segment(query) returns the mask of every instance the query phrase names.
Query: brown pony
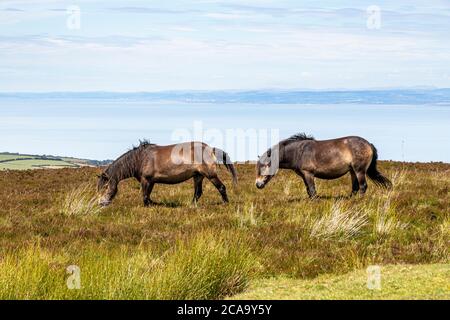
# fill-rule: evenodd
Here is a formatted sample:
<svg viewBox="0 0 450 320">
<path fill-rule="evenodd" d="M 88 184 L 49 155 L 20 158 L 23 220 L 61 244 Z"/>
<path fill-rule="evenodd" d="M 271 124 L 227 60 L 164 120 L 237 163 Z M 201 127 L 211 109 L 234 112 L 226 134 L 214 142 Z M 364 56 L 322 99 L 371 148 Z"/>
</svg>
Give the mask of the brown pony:
<svg viewBox="0 0 450 320">
<path fill-rule="evenodd" d="M 278 171 L 278 168 L 283 169 L 291 169 L 302 178 L 306 186 L 309 197 L 316 197 L 316 191 L 314 181 L 315 177 L 323 179 L 336 179 L 350 172 L 352 181 L 352 194 L 356 194 L 359 190 L 363 195 L 367 189 L 366 174 L 376 185 L 391 189 L 392 185 L 389 179 L 382 175 L 377 169 L 377 151 L 374 145 L 360 137 L 352 136 L 335 139 L 319 141 L 311 137 L 304 134 L 297 134 L 283 141 L 266 151 L 259 159 L 256 166 L 257 173 L 256 180 L 256 187 L 262 189 Z"/>
<path fill-rule="evenodd" d="M 155 183 L 170 184 L 177 184 L 193 178 L 195 190 L 193 199 L 194 203 L 202 196 L 202 182 L 205 177 L 210 180 L 220 193 L 224 202 L 228 202 L 226 187 L 218 177 L 217 172 L 217 164 L 224 164 L 233 177 L 233 183 L 237 184 L 237 173 L 227 153 L 217 148 L 212 148 L 205 143 L 197 142 L 190 142 L 165 146 L 160 146 L 144 141 L 139 145 L 121 156 L 105 169 L 98 179 L 98 190 L 104 192 L 100 200 L 102 206 L 108 206 L 118 191 L 118 184 L 121 180 L 133 177 L 141 183 L 144 206 L 155 203 L 149 198 Z"/>
</svg>

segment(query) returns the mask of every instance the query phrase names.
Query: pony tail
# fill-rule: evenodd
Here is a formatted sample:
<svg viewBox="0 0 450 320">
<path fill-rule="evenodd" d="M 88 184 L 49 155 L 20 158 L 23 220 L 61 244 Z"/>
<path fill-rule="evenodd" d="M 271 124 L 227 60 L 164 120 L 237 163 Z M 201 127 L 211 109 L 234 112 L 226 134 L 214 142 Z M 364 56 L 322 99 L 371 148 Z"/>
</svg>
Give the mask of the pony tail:
<svg viewBox="0 0 450 320">
<path fill-rule="evenodd" d="M 377 186 L 382 187 L 387 189 L 391 189 L 392 187 L 392 183 L 388 178 L 384 176 L 378 171 L 377 166 L 378 154 L 377 150 L 373 144 L 370 144 L 373 153 L 372 160 L 368 169 L 367 174 L 369 177 Z"/>
<path fill-rule="evenodd" d="M 231 174 L 232 175 L 233 185 L 236 186 L 238 181 L 237 174 L 237 172 L 234 165 L 229 156 L 226 152 L 218 148 L 213 147 L 213 151 L 214 155 L 215 155 L 217 160 L 217 164 L 223 164 L 226 168 Z"/>
</svg>

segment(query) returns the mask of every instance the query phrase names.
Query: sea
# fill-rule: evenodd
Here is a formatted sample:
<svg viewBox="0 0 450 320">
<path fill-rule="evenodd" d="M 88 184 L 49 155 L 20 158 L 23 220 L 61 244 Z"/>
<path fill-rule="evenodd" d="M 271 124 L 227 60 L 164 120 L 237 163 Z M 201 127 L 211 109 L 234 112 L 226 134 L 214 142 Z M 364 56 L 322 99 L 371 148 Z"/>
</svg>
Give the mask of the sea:
<svg viewBox="0 0 450 320">
<path fill-rule="evenodd" d="M 324 104 L 212 102 L 151 101 L 123 99 L 79 99 L 69 98 L 53 99 L 0 98 L 0 151 L 67 156 L 100 160 L 114 159 L 144 138 L 156 144 L 168 144 L 191 140 L 200 140 L 226 150 L 235 161 L 253 160 L 271 145 L 295 133 L 304 132 L 320 140 L 352 135 L 357 135 L 365 138 L 377 147 L 380 159 L 413 162 L 450 161 L 450 104 L 381 104 L 352 103 Z"/>
</svg>

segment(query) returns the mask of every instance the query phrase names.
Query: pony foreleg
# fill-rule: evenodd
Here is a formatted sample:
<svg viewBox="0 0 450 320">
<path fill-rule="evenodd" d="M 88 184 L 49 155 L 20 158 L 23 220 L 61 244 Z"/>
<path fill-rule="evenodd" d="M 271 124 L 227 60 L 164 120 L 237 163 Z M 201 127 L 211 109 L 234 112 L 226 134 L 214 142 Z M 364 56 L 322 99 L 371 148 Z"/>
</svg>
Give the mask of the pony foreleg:
<svg viewBox="0 0 450 320">
<path fill-rule="evenodd" d="M 303 181 L 306 187 L 307 192 L 310 198 L 313 198 L 317 196 L 314 179 L 314 175 L 306 171 L 297 170 L 293 170 L 303 179 Z"/>
<path fill-rule="evenodd" d="M 148 206 L 154 203 L 150 198 L 151 193 L 154 185 L 154 183 L 148 182 L 149 181 L 145 179 L 142 183 L 141 186 L 142 186 L 142 190 L 143 200 L 144 206 Z"/>
<path fill-rule="evenodd" d="M 315 198 L 317 194 L 316 191 L 314 179 L 314 177 L 311 173 L 307 172 L 304 172 L 303 174 L 303 178 L 305 185 L 307 189 L 307 192 L 310 198 Z"/>
</svg>

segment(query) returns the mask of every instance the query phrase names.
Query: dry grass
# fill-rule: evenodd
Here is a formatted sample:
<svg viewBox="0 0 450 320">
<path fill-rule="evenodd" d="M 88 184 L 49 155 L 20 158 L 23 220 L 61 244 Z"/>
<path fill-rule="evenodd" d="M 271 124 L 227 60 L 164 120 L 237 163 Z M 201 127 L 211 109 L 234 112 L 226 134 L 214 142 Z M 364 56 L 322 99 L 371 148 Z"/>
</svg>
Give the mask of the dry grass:
<svg viewBox="0 0 450 320">
<path fill-rule="evenodd" d="M 99 197 L 95 194 L 94 187 L 91 185 L 85 183 L 69 191 L 64 197 L 62 201 L 61 208 L 61 212 L 65 215 L 70 216 L 77 215 L 81 216 L 86 215 L 91 215 L 98 214 L 101 208 L 98 204 Z"/>
<path fill-rule="evenodd" d="M 382 162 L 379 169 L 394 181 L 395 188 L 390 192 L 376 188 L 371 182 L 366 196 L 347 197 L 352 189 L 349 176 L 333 181 L 317 181 L 319 199 L 309 200 L 302 183 L 295 174 L 284 170 L 261 191 L 254 187 L 254 167 L 249 165 L 237 165 L 240 182 L 238 192 L 234 192 L 228 173 L 221 169 L 221 175 L 229 190 L 230 203 L 223 206 L 219 194 L 209 182 L 205 181 L 204 194 L 196 206 L 189 204 L 193 194 L 193 182 L 170 186 L 156 185 L 151 198 L 161 204 L 148 208 L 143 207 L 138 182 L 131 180 L 120 183 L 118 196 L 110 207 L 98 211 L 91 201 L 98 169 L 91 168 L 0 172 L 0 257 L 10 254 L 12 259 L 22 259 L 19 254 L 15 257 L 13 253 L 39 244 L 39 250 L 52 258 L 43 260 L 42 268 L 54 269 L 60 276 L 54 281 L 65 281 L 67 265 L 96 260 L 81 256 L 90 250 L 99 254 L 97 268 L 103 268 L 111 255 L 122 259 L 119 270 L 123 272 L 148 251 L 152 258 L 166 257 L 181 243 L 190 243 L 199 237 L 226 234 L 226 238 L 237 241 L 241 249 L 256 262 L 253 277 L 284 276 L 299 278 L 311 278 L 323 274 L 340 274 L 372 264 L 411 264 L 448 263 L 450 243 L 449 225 L 450 189 L 450 165 L 439 163 L 426 164 Z M 91 292 L 87 297 L 124 297 L 126 293 L 114 295 L 120 282 L 105 281 L 95 290 L 102 290 L 103 294 Z M 183 293 L 185 297 L 221 297 L 227 290 L 211 290 L 215 295 Z M 219 241 L 221 255 L 235 247 L 232 241 Z M 143 278 L 137 277 L 131 286 L 136 286 L 134 293 L 149 290 L 139 286 Z M 2 277 L 3 284 L 18 281 L 12 272 L 11 278 Z M 48 289 L 37 291 L 33 297 L 46 296 Z M 182 271 L 185 259 L 173 260 Z M 28 281 L 38 287 L 38 277 Z M 208 279 L 214 283 L 210 288 L 219 288 L 221 284 Z M 181 297 L 176 291 L 171 291 L 174 297 Z M 242 289 L 245 285 L 238 284 L 235 288 Z M 207 257 L 202 263 L 209 264 Z"/>
<path fill-rule="evenodd" d="M 368 218 L 364 211 L 351 211 L 345 208 L 342 202 L 335 202 L 332 206 L 330 212 L 317 219 L 312 221 L 311 226 L 311 237 L 326 240 L 348 240 L 356 236 L 361 232 L 362 228 L 368 224 Z"/>
</svg>

